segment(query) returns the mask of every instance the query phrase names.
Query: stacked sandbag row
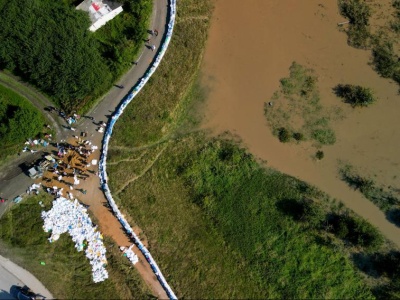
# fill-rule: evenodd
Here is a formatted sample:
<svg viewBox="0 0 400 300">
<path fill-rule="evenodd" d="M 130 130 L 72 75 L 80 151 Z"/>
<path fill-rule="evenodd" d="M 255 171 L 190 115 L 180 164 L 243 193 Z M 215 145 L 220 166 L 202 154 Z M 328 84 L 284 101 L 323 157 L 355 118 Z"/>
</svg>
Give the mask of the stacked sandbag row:
<svg viewBox="0 0 400 300">
<path fill-rule="evenodd" d="M 170 0 L 169 7 L 169 17 L 166 34 L 152 65 L 149 68 L 145 74 L 134 87 L 131 93 L 125 97 L 115 112 L 107 125 L 102 145 L 102 151 L 99 166 L 99 174 L 103 190 L 111 208 L 125 230 L 135 243 L 146 258 L 150 265 L 154 273 L 170 299 L 175 299 L 177 298 L 165 279 L 150 253 L 140 240 L 119 210 L 111 194 L 107 183 L 106 162 L 109 142 L 115 123 L 121 115 L 126 107 L 144 86 L 152 75 L 160 63 L 168 47 L 172 35 L 175 22 L 176 12 L 176 0 Z"/>
</svg>

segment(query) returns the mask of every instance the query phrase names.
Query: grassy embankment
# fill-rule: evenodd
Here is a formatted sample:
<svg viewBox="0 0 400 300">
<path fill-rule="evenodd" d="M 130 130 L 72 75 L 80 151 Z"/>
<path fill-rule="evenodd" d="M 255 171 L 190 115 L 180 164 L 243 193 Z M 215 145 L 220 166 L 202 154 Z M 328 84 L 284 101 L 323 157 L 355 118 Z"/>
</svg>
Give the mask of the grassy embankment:
<svg viewBox="0 0 400 300">
<path fill-rule="evenodd" d="M 0 237 L 1 243 L 0 254 L 10 258 L 33 274 L 52 292 L 53 296 L 59 299 L 113 299 L 117 298 L 126 299 L 140 299 L 149 298 L 150 294 L 136 271 L 125 257 L 122 257 L 117 245 L 109 239 L 105 238 L 105 244 L 108 250 L 107 254 L 109 279 L 101 283 L 93 284 L 90 263 L 86 258 L 84 252 L 77 252 L 71 239 L 67 234 L 62 235 L 59 240 L 53 243 L 48 243 L 49 234 L 43 231 L 43 221 L 40 216 L 42 210 L 49 210 L 51 206 L 51 197 L 45 193 L 38 196 L 25 199 L 22 203 L 13 207 L 0 221 Z M 40 208 L 39 201 L 43 202 L 46 208 Z M 45 261 L 45 265 L 40 264 Z"/>
<path fill-rule="evenodd" d="M 0 86 L 0 142 L 2 145 L 2 150 L 0 153 L 0 164 L 4 162 L 7 158 L 20 152 L 25 141 L 29 138 L 41 137 L 45 131 L 44 125 L 46 121 L 42 114 L 26 99 L 1 85 Z"/>
<path fill-rule="evenodd" d="M 288 142 L 292 140 L 300 141 L 309 140 L 313 141 L 317 146 L 334 144 L 336 140 L 335 133 L 330 127 L 329 123 L 333 116 L 329 111 L 320 104 L 320 97 L 317 85 L 317 77 L 312 70 L 293 62 L 289 69 L 290 71 L 289 77 L 280 79 L 281 87 L 280 91 L 276 91 L 268 102 L 265 103 L 264 109 L 265 115 L 274 134 L 278 137 L 281 142 Z"/>
<path fill-rule="evenodd" d="M 199 298 L 298 297 L 306 298 L 372 297 L 371 292 L 349 259 L 348 252 L 368 253 L 382 248 L 382 237 L 371 225 L 342 208 L 329 204 L 325 197 L 304 183 L 273 170 L 262 168 L 253 157 L 232 143 L 222 139 L 209 139 L 202 133 L 192 133 L 191 122 L 185 122 L 189 105 L 202 99 L 204 92 L 195 82 L 205 40 L 211 9 L 209 1 L 188 1 L 179 3 L 176 29 L 169 49 L 157 72 L 117 123 L 110 146 L 108 168 L 112 193 L 128 217 L 135 220 L 148 239 L 151 251 L 178 297 Z"/>
</svg>

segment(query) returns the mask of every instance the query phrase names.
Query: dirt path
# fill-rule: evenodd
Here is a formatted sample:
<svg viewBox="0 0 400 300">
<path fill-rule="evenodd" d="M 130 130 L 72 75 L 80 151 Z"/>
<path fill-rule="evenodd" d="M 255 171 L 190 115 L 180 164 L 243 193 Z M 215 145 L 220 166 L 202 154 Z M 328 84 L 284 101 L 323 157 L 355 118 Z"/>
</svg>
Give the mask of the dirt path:
<svg viewBox="0 0 400 300">
<path fill-rule="evenodd" d="M 388 80 L 379 77 L 368 64 L 371 52 L 348 47 L 345 34 L 338 31 L 337 24 L 345 20 L 338 14 L 337 1 L 257 0 L 217 0 L 216 4 L 203 65 L 203 82 L 209 92 L 206 113 L 207 119 L 203 126 L 219 133 L 228 130 L 242 138 L 244 143 L 253 154 L 267 161 L 269 166 L 313 184 L 337 199 L 379 228 L 388 238 L 400 246 L 400 229 L 389 222 L 381 211 L 359 193 L 351 189 L 338 178 L 338 161 L 342 160 L 350 163 L 367 175 L 371 175 L 379 183 L 399 188 L 398 168 L 400 164 L 398 151 L 400 144 L 399 118 L 400 104 L 398 100 L 398 86 Z M 288 69 L 293 61 L 314 69 L 319 77 L 318 85 L 321 92 L 322 104 L 326 106 L 338 105 L 344 111 L 345 119 L 334 124 L 337 140 L 335 145 L 321 148 L 325 153 L 325 158 L 319 162 L 312 159 L 317 149 L 307 142 L 300 145 L 280 143 L 272 134 L 263 115 L 263 105 L 279 87 L 279 79 L 288 76 Z M 373 89 L 380 101 L 366 109 L 351 109 L 334 96 L 331 89 L 339 83 L 359 84 Z"/>
</svg>

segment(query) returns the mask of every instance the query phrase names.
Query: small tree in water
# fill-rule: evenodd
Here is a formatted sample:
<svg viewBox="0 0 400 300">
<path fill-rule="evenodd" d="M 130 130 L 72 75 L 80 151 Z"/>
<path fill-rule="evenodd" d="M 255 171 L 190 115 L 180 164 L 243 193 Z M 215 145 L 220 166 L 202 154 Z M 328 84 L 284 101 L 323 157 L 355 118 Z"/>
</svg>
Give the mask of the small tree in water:
<svg viewBox="0 0 400 300">
<path fill-rule="evenodd" d="M 371 89 L 355 85 L 346 84 L 346 85 L 340 84 L 334 88 L 336 95 L 344 99 L 344 102 L 351 104 L 352 107 L 364 107 L 368 106 L 377 100 L 373 94 Z"/>
<path fill-rule="evenodd" d="M 286 128 L 282 127 L 280 129 L 279 127 L 278 133 L 278 137 L 280 141 L 280 142 L 285 143 L 289 141 L 290 139 L 290 134 L 288 130 Z"/>
<path fill-rule="evenodd" d="M 320 150 L 319 149 L 316 153 L 316 155 L 315 155 L 318 160 L 320 160 L 324 158 L 324 152 Z"/>
</svg>

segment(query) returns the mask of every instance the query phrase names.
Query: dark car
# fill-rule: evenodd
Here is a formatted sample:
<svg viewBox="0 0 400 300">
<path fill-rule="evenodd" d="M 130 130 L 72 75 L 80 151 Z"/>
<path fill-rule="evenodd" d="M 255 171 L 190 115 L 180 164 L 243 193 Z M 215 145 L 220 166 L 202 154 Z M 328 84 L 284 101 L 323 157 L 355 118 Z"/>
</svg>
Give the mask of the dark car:
<svg viewBox="0 0 400 300">
<path fill-rule="evenodd" d="M 29 300 L 44 299 L 44 297 L 37 295 L 30 290 L 31 289 L 26 286 L 22 287 L 14 285 L 13 285 L 10 290 L 10 295 L 19 300 Z"/>
</svg>

